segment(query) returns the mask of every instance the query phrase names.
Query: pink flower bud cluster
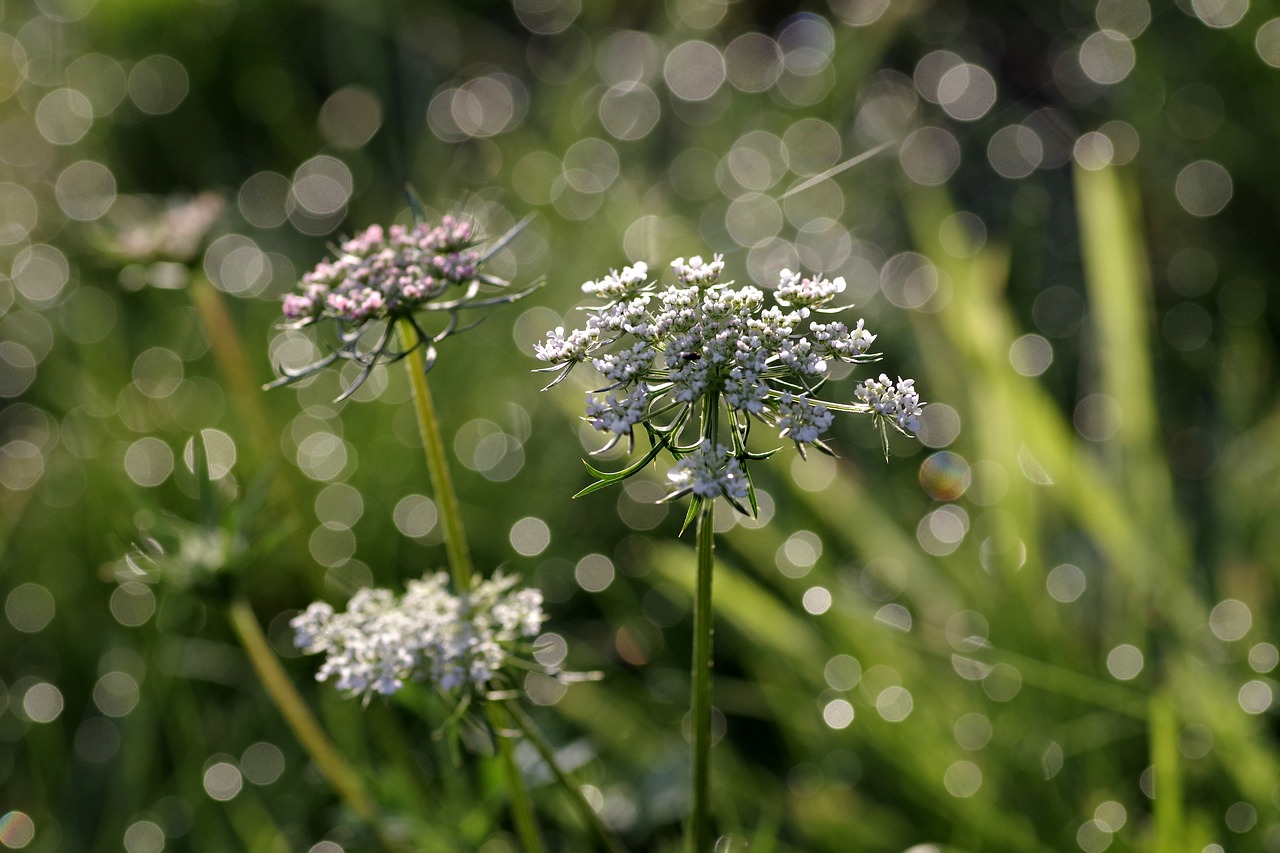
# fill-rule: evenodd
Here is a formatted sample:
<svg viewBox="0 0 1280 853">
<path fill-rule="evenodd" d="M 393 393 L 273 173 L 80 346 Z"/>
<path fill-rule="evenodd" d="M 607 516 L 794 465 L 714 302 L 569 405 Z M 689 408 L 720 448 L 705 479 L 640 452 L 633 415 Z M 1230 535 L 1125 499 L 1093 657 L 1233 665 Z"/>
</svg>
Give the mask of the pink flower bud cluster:
<svg viewBox="0 0 1280 853">
<path fill-rule="evenodd" d="M 357 325 L 370 320 L 403 315 L 439 295 L 452 284 L 466 284 L 476 278 L 480 255 L 472 249 L 473 231 L 471 224 L 446 215 L 438 225 L 423 223 L 410 227 L 395 225 L 385 230 L 377 224 L 341 244 L 335 259 L 325 259 L 303 277 L 299 290 L 284 297 L 283 313 L 289 321 L 305 324 L 329 317 Z"/>
</svg>

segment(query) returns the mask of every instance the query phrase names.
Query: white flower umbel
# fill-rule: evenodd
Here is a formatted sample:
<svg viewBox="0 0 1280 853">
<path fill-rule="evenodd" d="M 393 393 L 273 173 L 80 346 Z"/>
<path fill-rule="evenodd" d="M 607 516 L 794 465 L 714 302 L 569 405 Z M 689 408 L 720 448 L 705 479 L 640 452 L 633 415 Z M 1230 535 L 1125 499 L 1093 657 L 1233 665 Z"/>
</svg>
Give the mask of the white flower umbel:
<svg viewBox="0 0 1280 853">
<path fill-rule="evenodd" d="M 674 490 L 670 497 L 677 498 L 689 493 L 708 498 L 723 496 L 738 502 L 747 497 L 748 487 L 744 470 L 740 461 L 732 456 L 729 448 L 722 445 L 713 446 L 705 439 L 696 450 L 680 459 L 668 474 L 668 479 Z"/>
<path fill-rule="evenodd" d="M 606 449 L 626 437 L 631 445 L 636 426 L 643 426 L 652 446 L 643 458 L 619 472 L 603 472 L 587 466 L 597 481 L 578 494 L 582 495 L 634 476 L 665 449 L 674 459 L 665 500 L 691 497 L 684 525 L 697 522 L 690 716 L 692 751 L 687 849 L 701 851 L 713 847 L 711 811 L 712 671 L 712 588 L 716 499 L 723 497 L 744 514 L 757 509 L 747 464 L 772 454 L 747 449 L 750 425 L 763 422 L 803 453 L 808 446 L 830 453 L 821 440 L 838 411 L 870 414 L 888 452 L 887 430 L 890 426 L 909 435 L 919 430 L 920 401 L 909 379 L 890 385 L 886 376 L 859 386 L 855 400 L 843 404 L 816 399 L 833 363 L 867 363 L 880 358 L 869 350 L 875 339 L 860 318 L 853 328 L 839 321 L 820 322 L 814 315 L 842 310 L 828 306 L 846 289 L 845 281 L 782 270 L 770 306 L 762 289 L 719 282 L 725 260 L 716 254 L 709 263 L 699 256 L 672 262 L 675 282 L 661 289 L 647 278 L 648 265 L 640 263 L 585 284 L 582 290 L 603 303 L 588 309 L 585 327 L 568 332 L 558 327 L 534 351 L 560 383 L 579 363 L 588 362 L 604 377 L 595 393 L 587 395 L 586 418 L 595 429 L 610 435 Z"/>
<path fill-rule="evenodd" d="M 425 681 L 449 692 L 470 686 L 482 692 L 498 677 L 509 654 L 519 641 L 536 636 L 544 619 L 541 593 L 535 589 L 512 590 L 517 578 L 497 575 L 476 585 L 468 594 L 456 595 L 447 588 L 447 575 L 439 573 L 409 582 L 405 594 L 398 598 L 387 589 L 362 589 L 352 597 L 345 612 L 338 613 L 328 604 L 316 601 L 290 623 L 295 631 L 295 645 L 305 653 L 326 655 L 316 680 L 334 680 L 336 688 L 354 695 L 393 694 L 409 681 Z"/>
<path fill-rule="evenodd" d="M 715 255 L 709 263 L 699 256 L 672 261 L 675 282 L 661 289 L 648 279 L 648 266 L 641 262 L 583 285 L 583 292 L 605 301 L 588 309 L 584 327 L 567 332 L 560 326 L 534 347 L 536 356 L 558 375 L 548 388 L 558 383 L 578 364 L 589 362 L 604 378 L 600 389 L 587 397 L 586 417 L 595 429 L 607 434 L 606 450 L 625 437 L 632 444 L 636 426 L 644 425 L 655 445 L 648 461 L 664 446 L 678 461 L 670 476 L 673 497 L 689 494 L 699 497 L 722 495 L 735 503 L 751 494 L 745 462 L 765 456 L 746 451 L 746 440 L 752 421 L 764 422 L 803 453 L 811 446 L 829 452 L 822 440 L 838 411 L 871 414 L 887 445 L 888 427 L 911 436 L 919 430 L 921 402 L 911 380 L 867 380 L 848 404 L 820 400 L 815 397 L 835 363 L 870 363 L 881 357 L 869 350 L 876 338 L 860 319 L 854 325 L 815 316 L 843 311 L 830 305 L 847 288 L 844 281 L 782 269 L 769 306 L 765 291 L 751 286 L 736 288 L 718 279 L 725 268 L 722 255 Z M 691 441 L 681 436 L 688 422 L 709 400 L 726 411 L 731 446 L 722 448 L 717 434 Z M 598 475 L 602 481 L 615 482 L 620 475 Z"/>
<path fill-rule="evenodd" d="M 876 379 L 866 379 L 855 391 L 855 397 L 870 408 L 876 418 L 891 421 L 893 426 L 904 432 L 915 433 L 919 431 L 923 404 L 914 388 L 914 380 L 900 378 L 895 385 L 886 374 L 882 374 Z"/>
</svg>

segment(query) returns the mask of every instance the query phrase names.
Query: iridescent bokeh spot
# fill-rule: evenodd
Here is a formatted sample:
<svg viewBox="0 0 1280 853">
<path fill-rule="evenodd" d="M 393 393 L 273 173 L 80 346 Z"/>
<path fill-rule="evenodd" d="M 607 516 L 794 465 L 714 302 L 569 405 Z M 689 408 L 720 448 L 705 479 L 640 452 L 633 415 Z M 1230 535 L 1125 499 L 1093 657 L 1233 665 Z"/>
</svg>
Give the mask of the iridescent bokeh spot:
<svg viewBox="0 0 1280 853">
<path fill-rule="evenodd" d="M 967 489 L 971 480 L 970 467 L 966 460 L 958 454 L 948 451 L 942 451 L 931 455 L 920 465 L 919 480 L 926 493 L 935 500 L 944 501 L 954 501 L 961 497 Z"/>
</svg>

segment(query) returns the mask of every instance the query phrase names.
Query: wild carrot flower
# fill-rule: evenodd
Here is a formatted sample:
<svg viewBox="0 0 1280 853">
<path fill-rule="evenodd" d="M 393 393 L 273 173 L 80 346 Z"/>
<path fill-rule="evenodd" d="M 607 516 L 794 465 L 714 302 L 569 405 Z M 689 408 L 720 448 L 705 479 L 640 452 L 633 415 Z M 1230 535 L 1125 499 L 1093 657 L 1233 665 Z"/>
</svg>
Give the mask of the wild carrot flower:
<svg viewBox="0 0 1280 853">
<path fill-rule="evenodd" d="M 307 653 L 327 656 L 316 677 L 320 682 L 333 678 L 338 689 L 355 695 L 392 694 L 411 681 L 427 682 L 445 691 L 486 690 L 498 679 L 518 643 L 536 635 L 545 619 L 541 593 L 536 589 L 513 590 L 517 578 L 496 575 L 460 595 L 450 592 L 445 573 L 436 573 L 408 583 L 406 593 L 399 598 L 391 590 L 371 588 L 357 591 L 341 614 L 324 602 L 315 602 L 291 621 L 297 647 Z"/>
<path fill-rule="evenodd" d="M 408 321 L 417 332 L 417 344 L 426 348 L 425 364 L 428 369 L 435 360 L 435 344 L 458 331 L 460 310 L 514 301 L 530 291 L 491 294 L 510 284 L 482 271 L 483 264 L 503 249 L 525 224 L 524 220 L 481 252 L 472 223 L 446 214 L 438 224 L 419 221 L 413 225 L 372 226 L 335 247 L 332 258 L 326 258 L 303 277 L 297 289 L 283 298 L 284 327 L 296 329 L 331 321 L 336 326 L 340 345 L 330 356 L 298 370 L 287 371 L 268 388 L 292 383 L 344 358 L 364 368 L 339 399 L 349 396 L 364 382 L 379 362 L 400 360 L 410 351 L 395 348 L 396 320 Z M 440 312 L 447 316 L 442 330 L 428 334 L 418 322 L 419 312 Z M 369 337 L 376 341 L 372 347 L 362 348 L 361 341 Z"/>
<path fill-rule="evenodd" d="M 719 281 L 725 265 L 721 254 L 708 261 L 698 256 L 673 260 L 675 283 L 660 289 L 651 280 L 647 263 L 638 263 L 581 286 L 584 292 L 603 301 L 587 309 L 586 324 L 578 329 L 555 328 L 534 351 L 557 376 L 547 387 L 558 384 L 578 365 L 588 361 L 605 380 L 586 400 L 586 420 L 607 436 L 604 451 L 625 438 L 632 447 L 636 428 L 644 427 L 654 446 L 641 462 L 615 475 L 596 473 L 602 485 L 635 474 L 665 446 L 678 461 L 669 474 L 671 497 L 723 495 L 745 512 L 740 502 L 751 495 L 746 462 L 768 456 L 747 451 L 746 440 L 753 420 L 772 427 L 803 454 L 809 446 L 830 453 L 822 439 L 838 411 L 871 414 L 887 451 L 888 428 L 913 436 L 920 428 L 921 402 L 910 378 L 893 383 L 884 375 L 861 384 L 847 404 L 817 398 L 834 362 L 869 363 L 881 358 L 870 350 L 875 338 L 860 318 L 854 326 L 824 317 L 845 310 L 831 305 L 845 289 L 845 281 L 782 270 L 771 300 L 758 288 Z M 707 403 L 726 412 L 731 447 L 702 437 L 683 443 L 681 436 L 692 415 Z"/>
</svg>

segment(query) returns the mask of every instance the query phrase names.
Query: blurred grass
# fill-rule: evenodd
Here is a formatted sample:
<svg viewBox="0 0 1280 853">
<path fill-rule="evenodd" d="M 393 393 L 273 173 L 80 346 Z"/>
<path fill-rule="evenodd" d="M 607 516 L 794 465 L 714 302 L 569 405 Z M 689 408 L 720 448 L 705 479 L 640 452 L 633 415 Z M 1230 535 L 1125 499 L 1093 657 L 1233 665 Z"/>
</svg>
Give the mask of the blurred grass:
<svg viewBox="0 0 1280 853">
<path fill-rule="evenodd" d="M 899 851 L 925 843 L 942 850 L 1280 850 L 1274 694 L 1280 411 L 1276 409 L 1274 255 L 1276 165 L 1263 151 L 1279 83 L 1247 37 L 1274 15 L 1256 5 L 1236 28 L 1211 29 L 1172 7 L 1155 9 L 1131 79 L 1095 93 L 1051 77 L 1064 42 L 1093 28 L 1093 6 L 899 4 L 870 28 L 841 25 L 838 2 L 810 10 L 833 23 L 832 88 L 809 103 L 724 87 L 706 103 L 682 102 L 662 91 L 662 52 L 695 37 L 724 47 L 743 32 L 779 34 L 795 9 L 737 2 L 706 28 L 687 22 L 696 4 L 587 4 L 561 36 L 530 35 L 507 4 L 198 3 L 186 8 L 101 1 L 80 21 L 40 23 L 40 8 L 6 4 L 0 30 L 27 46 L 29 77 L 1 105 L 0 181 L 29 191 L 40 213 L 28 236 L 0 246 L 0 341 L 39 354 L 30 384 L 5 397 L 0 419 L 0 813 L 23 811 L 37 828 L 29 850 L 149 850 L 130 829 L 151 820 L 175 850 L 308 850 L 324 838 L 353 851 L 372 844 L 269 707 L 214 600 L 193 591 L 118 592 L 111 567 L 136 541 L 200 510 L 181 452 L 194 432 L 214 428 L 233 438 L 238 455 L 221 497 L 236 502 L 261 480 L 273 496 L 247 529 L 287 537 L 237 576 L 291 676 L 399 832 L 422 849 L 514 850 L 500 780 L 472 765 L 460 771 L 435 733 L 445 712 L 431 703 L 359 706 L 312 682 L 314 662 L 289 657 L 287 615 L 320 595 L 339 602 L 364 581 L 392 586 L 442 565 L 439 535 L 403 536 L 393 518 L 403 497 L 430 493 L 401 371 L 376 376 L 383 393 L 335 406 L 338 376 L 266 395 L 280 292 L 322 255 L 332 235 L 404 214 L 401 187 L 408 178 L 439 209 L 458 199 L 494 234 L 533 207 L 539 217 L 502 261 L 523 281 L 547 275 L 544 291 L 445 345 L 432 379 L 478 566 L 519 572 L 543 586 L 571 668 L 605 674 L 532 713 L 634 850 L 677 850 L 687 789 L 684 739 L 693 543 L 675 538 L 680 513 L 643 517 L 638 492 L 569 497 L 585 484 L 575 393 L 539 395 L 528 344 L 572 310 L 578 283 L 642 255 L 656 268 L 673 256 L 724 249 L 739 281 L 798 257 L 735 245 L 725 218 L 745 193 L 725 160 L 749 131 L 783 136 L 802 118 L 828 124 L 846 158 L 873 147 L 865 112 L 878 91 L 906 86 L 921 56 L 949 48 L 995 72 L 1001 100 L 982 122 L 956 123 L 912 93 L 894 134 L 931 123 L 955 133 L 962 165 L 942 186 L 911 182 L 890 151 L 782 203 L 779 235 L 821 261 L 813 229 L 835 221 L 853 248 L 837 265 L 896 373 L 915 375 L 926 399 L 956 412 L 959 434 L 925 449 L 902 443 L 884 466 L 865 424 L 839 424 L 835 438 L 834 478 L 814 491 L 796 484 L 787 450 L 760 472 L 774 517 L 763 527 L 735 526 L 720 538 L 716 700 L 726 731 L 714 754 L 720 825 L 751 850 Z M 210 235 L 247 234 L 270 258 L 276 277 L 256 298 L 214 291 L 198 254 L 185 291 L 134 285 L 155 259 L 121 262 L 101 249 L 111 222 L 80 223 L 61 214 L 56 181 L 81 158 L 108 163 L 121 194 L 223 190 L 231 207 Z M 175 113 L 147 116 L 125 99 L 76 145 L 21 148 L 43 97 L 66 83 L 59 71 L 92 50 L 132 63 L 158 51 L 184 63 L 190 92 Z M 985 157 L 990 134 L 1047 103 L 1081 131 L 1120 118 L 1141 137 L 1140 156 L 1126 166 L 1045 168 L 1018 182 L 996 177 Z M 318 152 L 345 162 L 358 189 L 325 235 L 250 225 L 235 202 L 247 178 L 266 169 L 287 176 Z M 497 68 L 522 80 L 528 112 L 500 135 L 447 142 L 430 132 L 426 111 L 437 92 Z M 613 58 L 644 62 L 664 113 L 652 134 L 624 142 L 608 135 L 595 109 Z M 608 142 L 620 165 L 606 191 L 529 200 L 536 154 L 562 159 L 587 136 Z M 382 127 L 365 148 L 334 146 L 315 119 L 331 93 L 361 85 L 383 105 Z M 592 836 L 531 755 L 521 755 L 553 850 L 586 850 Z M 1175 202 L 1176 175 L 1199 158 L 1224 164 L 1236 194 L 1221 215 L 1194 218 Z M 938 291 L 911 311 L 889 298 L 880 274 L 886 258 L 910 249 L 938 270 Z M 920 462 L 943 447 L 963 458 L 973 478 L 967 494 L 945 503 L 921 489 Z M 56 246 L 72 272 L 54 298 L 39 299 L 14 262 L 29 245 Z M 307 476 L 296 463 L 298 438 L 322 429 L 341 437 L 349 461 L 332 481 Z M 126 452 L 142 438 L 159 438 L 175 457 L 174 474 L 146 487 L 126 473 Z M 508 480 L 475 469 L 474 437 L 497 431 L 519 444 L 522 461 Z M 137 358 L 157 347 L 176 354 L 183 379 L 172 396 L 140 392 Z M 347 533 L 324 524 L 316 498 L 337 481 L 360 497 Z M 948 505 L 964 514 L 966 533 L 953 550 L 927 547 L 930 514 Z M 1010 348 L 1031 333 L 1049 345 L 1053 362 L 1039 376 L 1020 373 Z M 541 518 L 552 532 L 545 552 L 521 555 L 508 534 L 523 516 Z M 589 594 L 574 581 L 575 564 L 596 553 L 617 573 L 606 590 Z M 240 768 L 245 785 L 230 801 L 207 793 L 204 773 L 220 760 Z M 948 220 L 960 208 L 982 217 L 986 237 L 958 250 Z M 62 713 L 37 723 L 25 702 L 42 682 L 58 687 Z M 281 750 L 282 776 L 257 775 L 246 748 L 265 741 Z M 818 172 L 799 146 L 765 196 Z M 1107 658 L 1124 643 L 1142 653 L 1134 678 L 1113 676 Z M 822 543 L 811 569 L 785 556 L 798 530 Z M 1189 246 L 1217 264 L 1207 286 L 1181 272 Z M 1069 563 L 1085 582 L 1075 597 L 1054 594 L 1055 570 Z M 608 38 L 630 28 L 653 36 L 636 58 Z M 1178 318 L 1208 316 L 1210 334 L 1194 348 Z M 852 705 L 853 723 L 834 729 L 822 714 L 836 700 Z M 857 659 L 857 684 L 828 675 L 838 655 Z M 804 593 L 819 586 L 832 596 L 826 612 L 808 613 Z M 109 674 L 129 676 L 137 701 L 111 693 Z M 1089 406 L 1100 406 L 1115 431 L 1096 431 Z M 54 601 L 53 618 L 33 630 L 44 598 Z M 1215 131 L 1179 131 L 1218 114 Z M 26 373 L 6 360 L 2 388 Z"/>
</svg>

